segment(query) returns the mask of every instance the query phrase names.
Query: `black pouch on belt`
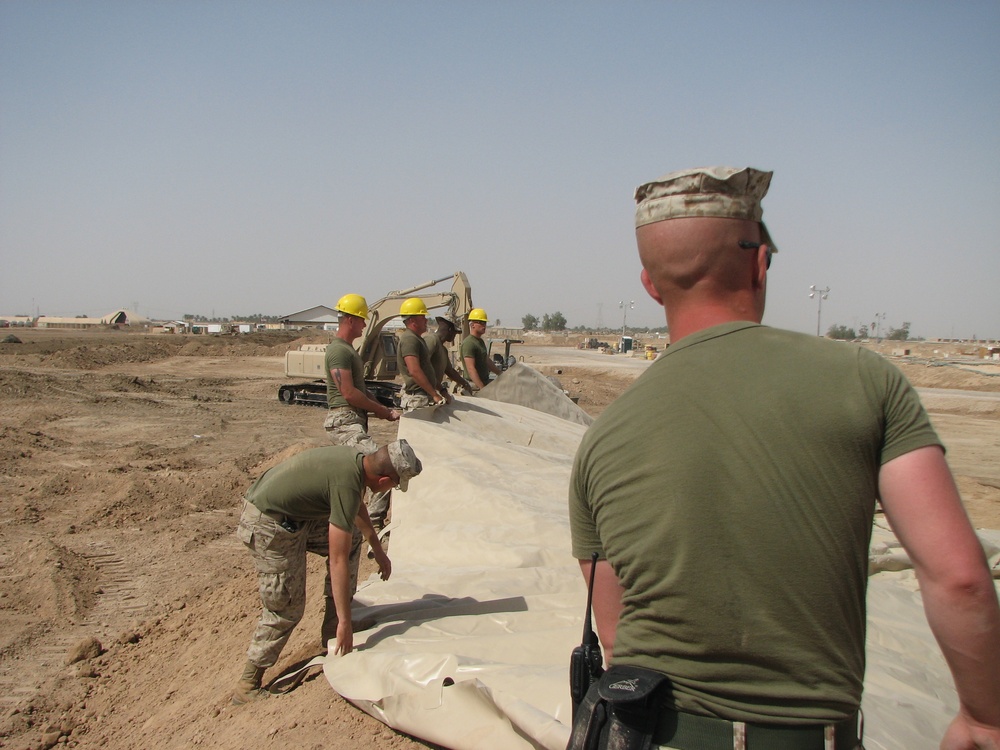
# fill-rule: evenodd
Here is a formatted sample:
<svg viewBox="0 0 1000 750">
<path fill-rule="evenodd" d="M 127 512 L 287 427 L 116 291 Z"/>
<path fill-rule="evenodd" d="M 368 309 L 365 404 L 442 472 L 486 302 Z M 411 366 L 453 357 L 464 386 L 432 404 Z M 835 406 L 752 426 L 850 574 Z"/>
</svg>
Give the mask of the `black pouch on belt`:
<svg viewBox="0 0 1000 750">
<path fill-rule="evenodd" d="M 650 750 L 663 704 L 670 693 L 671 683 L 667 676 L 654 670 L 624 665 L 610 667 L 591 688 L 578 711 L 567 750 Z"/>
</svg>

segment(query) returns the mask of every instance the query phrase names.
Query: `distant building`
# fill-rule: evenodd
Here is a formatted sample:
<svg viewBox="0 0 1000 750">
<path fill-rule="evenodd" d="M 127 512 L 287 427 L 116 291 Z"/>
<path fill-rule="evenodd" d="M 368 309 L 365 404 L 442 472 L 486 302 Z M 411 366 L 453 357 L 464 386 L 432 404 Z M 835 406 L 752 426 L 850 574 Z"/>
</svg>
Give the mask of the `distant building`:
<svg viewBox="0 0 1000 750">
<path fill-rule="evenodd" d="M 317 306 L 305 310 L 289 314 L 280 318 L 280 322 L 287 326 L 297 326 L 324 327 L 325 324 L 332 324 L 336 325 L 340 314 L 335 310 L 326 306 Z"/>
<path fill-rule="evenodd" d="M 151 323 L 149 319 L 125 309 L 119 309 L 100 318 L 40 316 L 35 320 L 35 326 L 39 328 L 90 329 L 101 327 L 108 327 L 119 328 L 137 326 L 147 326 Z"/>
</svg>

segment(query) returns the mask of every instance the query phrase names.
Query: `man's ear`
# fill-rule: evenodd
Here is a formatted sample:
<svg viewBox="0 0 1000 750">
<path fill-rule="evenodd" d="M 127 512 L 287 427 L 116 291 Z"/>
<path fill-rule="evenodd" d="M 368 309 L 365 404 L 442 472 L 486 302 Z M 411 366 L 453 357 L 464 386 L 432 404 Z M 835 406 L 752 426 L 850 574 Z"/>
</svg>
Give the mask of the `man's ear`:
<svg viewBox="0 0 1000 750">
<path fill-rule="evenodd" d="M 654 286 L 646 269 L 643 268 L 640 275 L 642 285 L 647 292 L 656 302 L 662 306 L 664 304 L 661 296 Z"/>
<path fill-rule="evenodd" d="M 766 275 L 770 265 L 771 250 L 769 246 L 761 244 L 757 251 L 758 252 L 756 274 L 754 280 L 754 284 L 756 288 L 765 288 Z"/>
<path fill-rule="evenodd" d="M 396 481 L 392 477 L 384 475 L 380 475 L 373 490 L 374 492 L 386 492 L 393 489 L 396 485 Z"/>
</svg>

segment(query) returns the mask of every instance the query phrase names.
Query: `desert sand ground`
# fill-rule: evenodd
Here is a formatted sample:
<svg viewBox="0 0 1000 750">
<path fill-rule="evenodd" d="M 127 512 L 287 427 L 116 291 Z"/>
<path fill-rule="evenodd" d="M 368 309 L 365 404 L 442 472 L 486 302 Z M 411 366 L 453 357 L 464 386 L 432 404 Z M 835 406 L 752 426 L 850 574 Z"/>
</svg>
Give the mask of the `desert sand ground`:
<svg viewBox="0 0 1000 750">
<path fill-rule="evenodd" d="M 320 408 L 281 405 L 276 398 L 284 352 L 300 343 L 295 334 L 206 337 L 28 330 L 12 330 L 24 343 L 0 345 L 0 747 L 171 748 L 242 748 L 266 741 L 270 747 L 364 749 L 431 747 L 385 727 L 336 695 L 323 678 L 311 678 L 291 693 L 246 706 L 231 706 L 229 699 L 259 607 L 249 558 L 233 534 L 239 498 L 255 477 L 294 451 L 326 443 Z M 943 439 L 974 524 L 1000 529 L 1000 377 L 1000 367 L 931 357 L 900 365 L 921 392 Z M 597 414 L 643 370 L 643 362 L 591 352 L 524 346 L 514 349 L 515 357 L 558 379 L 588 413 Z M 278 665 L 265 679 L 320 653 L 320 606 L 315 596 Z M 394 438 L 395 425 L 376 421 L 372 431 L 379 443 Z M 320 584 L 322 561 L 311 561 L 312 593 Z M 366 561 L 362 580 L 372 571 Z"/>
</svg>

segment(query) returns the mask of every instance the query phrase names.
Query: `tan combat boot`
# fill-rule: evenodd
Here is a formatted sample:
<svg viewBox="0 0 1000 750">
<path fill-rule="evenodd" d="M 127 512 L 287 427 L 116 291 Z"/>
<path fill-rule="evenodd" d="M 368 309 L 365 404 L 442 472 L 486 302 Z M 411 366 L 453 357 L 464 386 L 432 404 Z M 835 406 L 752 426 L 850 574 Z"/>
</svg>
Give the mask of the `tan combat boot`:
<svg viewBox="0 0 1000 750">
<path fill-rule="evenodd" d="M 269 696 L 269 692 L 261 687 L 263 678 L 266 668 L 258 667 L 251 662 L 247 661 L 242 676 L 235 689 L 232 696 L 232 703 L 236 706 Z"/>
</svg>

